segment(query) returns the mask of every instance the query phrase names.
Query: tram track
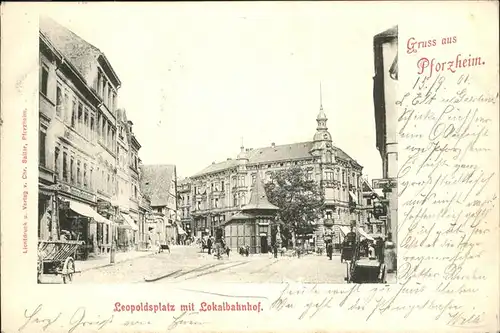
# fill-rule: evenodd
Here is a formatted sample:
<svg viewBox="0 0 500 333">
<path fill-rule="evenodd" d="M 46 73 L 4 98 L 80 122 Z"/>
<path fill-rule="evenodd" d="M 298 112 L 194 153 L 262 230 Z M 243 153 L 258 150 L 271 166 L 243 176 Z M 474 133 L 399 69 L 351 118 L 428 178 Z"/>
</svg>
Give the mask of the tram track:
<svg viewBox="0 0 500 333">
<path fill-rule="evenodd" d="M 166 281 L 172 282 L 190 280 L 202 276 L 219 272 L 247 263 L 248 262 L 240 262 L 233 264 L 226 262 L 218 262 L 211 264 L 207 264 L 191 269 L 187 270 L 179 269 L 162 276 L 151 278 L 144 278 L 144 282 L 156 282 L 161 280 Z M 223 267 L 219 269 L 214 269 L 214 268 L 225 265 L 228 267 Z M 196 274 L 193 276 L 188 276 L 191 274 Z"/>
</svg>

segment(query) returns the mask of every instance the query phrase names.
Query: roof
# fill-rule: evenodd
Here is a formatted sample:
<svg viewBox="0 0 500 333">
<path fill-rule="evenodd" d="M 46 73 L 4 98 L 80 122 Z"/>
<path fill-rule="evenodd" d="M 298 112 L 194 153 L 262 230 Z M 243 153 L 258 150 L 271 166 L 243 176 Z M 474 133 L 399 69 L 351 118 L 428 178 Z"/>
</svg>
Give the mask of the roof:
<svg viewBox="0 0 500 333">
<path fill-rule="evenodd" d="M 272 146 L 248 150 L 248 164 L 262 164 L 279 161 L 312 158 L 310 151 L 313 146 L 313 141 L 312 141 Z M 237 166 L 238 161 L 231 159 L 226 161 L 212 164 L 201 171 L 194 175 L 195 176 L 222 171 Z M 337 158 L 358 163 L 343 151 L 337 147 L 333 147 Z"/>
<path fill-rule="evenodd" d="M 39 31 L 48 38 L 51 42 L 78 71 L 81 75 L 87 79 L 92 74 L 100 56 L 101 56 L 112 72 L 116 75 L 102 51 L 65 27 L 48 17 L 40 16 L 39 23 Z M 120 81 L 117 76 L 116 79 L 120 85 Z"/>
<path fill-rule="evenodd" d="M 229 160 L 222 162 L 217 163 L 213 163 L 201 171 L 195 174 L 194 176 L 202 175 L 205 174 L 212 173 L 228 169 L 237 166 L 237 160 L 229 159 Z"/>
<path fill-rule="evenodd" d="M 251 215 L 240 212 L 238 212 L 238 213 L 232 216 L 225 224 L 227 224 L 227 223 L 239 220 L 244 220 L 251 219 L 255 218 Z"/>
<path fill-rule="evenodd" d="M 175 172 L 175 165 L 164 164 L 162 165 L 144 165 L 140 166 L 142 174 L 141 185 L 144 193 L 150 197 L 151 202 L 151 206 L 167 206 L 169 197 L 176 194 L 170 192 L 171 181 L 174 180 Z"/>
<path fill-rule="evenodd" d="M 243 211 L 258 210 L 279 210 L 279 208 L 268 201 L 267 195 L 259 172 L 257 172 L 255 181 L 252 185 L 249 203 L 242 208 Z"/>
<path fill-rule="evenodd" d="M 372 186 L 369 183 L 367 179 L 362 178 L 362 191 L 365 192 L 373 192 Z"/>
</svg>

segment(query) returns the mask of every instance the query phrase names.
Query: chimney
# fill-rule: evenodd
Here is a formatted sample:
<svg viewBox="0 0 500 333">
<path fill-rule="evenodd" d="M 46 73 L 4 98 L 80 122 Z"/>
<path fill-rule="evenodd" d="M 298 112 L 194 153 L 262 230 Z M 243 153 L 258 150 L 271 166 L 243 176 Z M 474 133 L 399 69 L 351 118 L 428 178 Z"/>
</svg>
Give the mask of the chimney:
<svg viewBox="0 0 500 333">
<path fill-rule="evenodd" d="M 227 158 L 227 161 L 233 160 L 231 158 Z"/>
<path fill-rule="evenodd" d="M 275 143 L 273 141 L 271 145 L 274 149 L 275 147 Z"/>
</svg>

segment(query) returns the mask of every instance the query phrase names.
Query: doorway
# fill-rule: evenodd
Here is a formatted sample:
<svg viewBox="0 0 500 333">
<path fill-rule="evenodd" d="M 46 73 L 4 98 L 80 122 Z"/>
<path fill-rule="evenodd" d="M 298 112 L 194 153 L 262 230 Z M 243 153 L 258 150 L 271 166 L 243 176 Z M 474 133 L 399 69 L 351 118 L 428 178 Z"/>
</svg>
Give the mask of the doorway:
<svg viewBox="0 0 500 333">
<path fill-rule="evenodd" d="M 262 236 L 260 237 L 261 243 L 261 253 L 268 253 L 268 243 L 267 236 Z"/>
</svg>

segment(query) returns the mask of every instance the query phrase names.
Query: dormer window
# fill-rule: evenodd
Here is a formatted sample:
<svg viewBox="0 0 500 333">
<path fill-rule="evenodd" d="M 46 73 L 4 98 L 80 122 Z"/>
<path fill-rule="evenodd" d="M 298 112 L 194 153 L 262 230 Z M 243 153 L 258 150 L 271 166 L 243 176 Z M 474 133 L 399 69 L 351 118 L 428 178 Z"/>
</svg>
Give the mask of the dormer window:
<svg viewBox="0 0 500 333">
<path fill-rule="evenodd" d="M 327 140 L 328 140 L 328 134 L 325 133 L 324 135 L 324 139 Z"/>
</svg>

